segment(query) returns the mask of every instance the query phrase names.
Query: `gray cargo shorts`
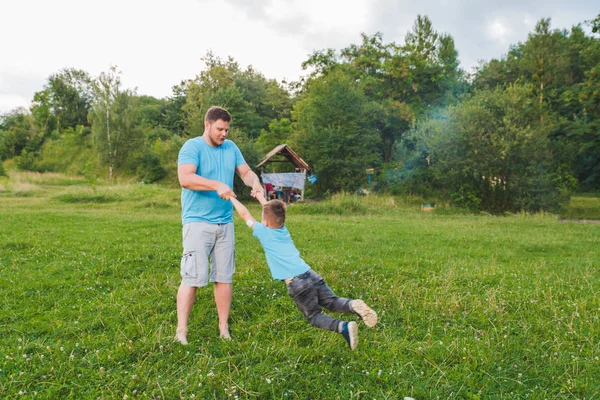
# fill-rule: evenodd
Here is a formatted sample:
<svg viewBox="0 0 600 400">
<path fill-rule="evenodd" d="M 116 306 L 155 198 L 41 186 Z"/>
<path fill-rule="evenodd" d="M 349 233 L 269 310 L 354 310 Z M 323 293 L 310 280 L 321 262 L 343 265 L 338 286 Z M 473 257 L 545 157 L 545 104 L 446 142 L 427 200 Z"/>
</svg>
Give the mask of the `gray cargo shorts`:
<svg viewBox="0 0 600 400">
<path fill-rule="evenodd" d="M 235 271 L 234 226 L 234 222 L 222 224 L 213 224 L 202 222 L 194 222 L 183 225 L 183 253 L 181 261 L 181 268 L 182 284 L 186 286 L 201 287 L 208 285 L 208 282 L 232 283 L 232 278 Z"/>
</svg>

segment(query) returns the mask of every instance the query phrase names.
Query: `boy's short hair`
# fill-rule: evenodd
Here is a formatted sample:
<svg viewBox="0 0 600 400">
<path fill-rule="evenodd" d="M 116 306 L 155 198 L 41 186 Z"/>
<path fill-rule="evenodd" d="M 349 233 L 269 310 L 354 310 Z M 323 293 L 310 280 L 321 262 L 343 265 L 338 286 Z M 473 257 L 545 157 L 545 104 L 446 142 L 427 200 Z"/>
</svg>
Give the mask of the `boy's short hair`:
<svg viewBox="0 0 600 400">
<path fill-rule="evenodd" d="M 231 122 L 232 117 L 230 113 L 225 109 L 221 107 L 215 106 L 211 106 L 208 110 L 205 116 L 205 123 L 211 123 L 216 121 L 220 119 L 226 122 Z"/>
<path fill-rule="evenodd" d="M 264 219 L 268 221 L 270 226 L 276 229 L 283 227 L 285 223 L 286 213 L 286 205 L 283 201 L 276 199 L 267 202 L 263 207 L 263 215 Z"/>
</svg>

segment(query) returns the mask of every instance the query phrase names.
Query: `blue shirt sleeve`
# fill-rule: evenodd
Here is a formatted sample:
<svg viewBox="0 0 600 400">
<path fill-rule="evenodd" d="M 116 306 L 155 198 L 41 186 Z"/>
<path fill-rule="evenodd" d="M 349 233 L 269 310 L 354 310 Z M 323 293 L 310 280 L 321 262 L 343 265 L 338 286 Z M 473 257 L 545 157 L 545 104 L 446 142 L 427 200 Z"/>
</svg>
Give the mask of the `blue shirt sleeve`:
<svg viewBox="0 0 600 400">
<path fill-rule="evenodd" d="M 236 144 L 232 142 L 234 144 L 235 152 L 235 161 L 236 167 L 241 165 L 246 164 L 246 162 L 241 152 Z"/>
<path fill-rule="evenodd" d="M 187 140 L 184 144 L 180 150 L 178 160 L 178 165 L 189 164 L 193 164 L 199 167 L 199 152 L 196 144 L 191 140 Z"/>
</svg>

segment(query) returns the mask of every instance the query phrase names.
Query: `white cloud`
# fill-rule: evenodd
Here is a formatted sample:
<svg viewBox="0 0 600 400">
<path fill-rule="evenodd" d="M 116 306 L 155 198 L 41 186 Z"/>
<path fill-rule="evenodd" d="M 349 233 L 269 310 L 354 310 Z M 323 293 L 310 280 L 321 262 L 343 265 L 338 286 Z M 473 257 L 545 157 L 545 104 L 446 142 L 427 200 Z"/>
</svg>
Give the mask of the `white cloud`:
<svg viewBox="0 0 600 400">
<path fill-rule="evenodd" d="M 508 38 L 511 34 L 512 30 L 509 24 L 502 18 L 497 17 L 490 21 L 486 25 L 486 31 L 489 37 L 495 40 L 502 42 L 506 42 Z"/>
</svg>

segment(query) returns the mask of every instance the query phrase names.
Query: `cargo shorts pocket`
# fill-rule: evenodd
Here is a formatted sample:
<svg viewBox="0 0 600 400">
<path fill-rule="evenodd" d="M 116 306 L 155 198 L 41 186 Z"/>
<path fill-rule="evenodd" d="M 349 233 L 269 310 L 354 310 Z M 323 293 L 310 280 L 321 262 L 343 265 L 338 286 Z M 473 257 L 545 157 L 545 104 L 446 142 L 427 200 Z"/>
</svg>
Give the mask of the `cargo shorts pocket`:
<svg viewBox="0 0 600 400">
<path fill-rule="evenodd" d="M 196 255 L 196 250 L 192 251 L 188 251 L 183 253 L 181 261 L 181 274 L 182 278 L 197 278 Z"/>
</svg>

